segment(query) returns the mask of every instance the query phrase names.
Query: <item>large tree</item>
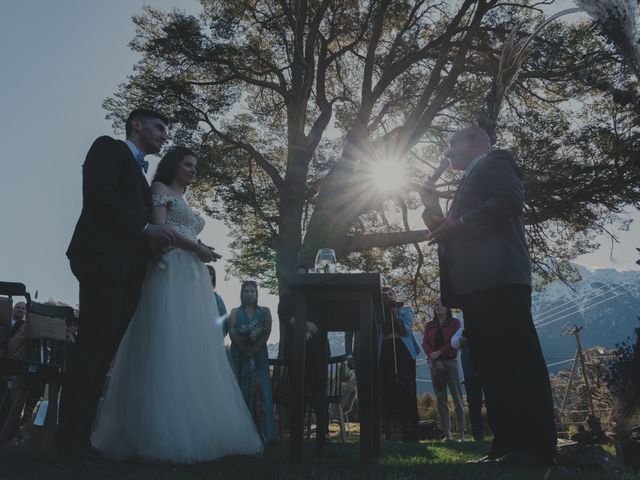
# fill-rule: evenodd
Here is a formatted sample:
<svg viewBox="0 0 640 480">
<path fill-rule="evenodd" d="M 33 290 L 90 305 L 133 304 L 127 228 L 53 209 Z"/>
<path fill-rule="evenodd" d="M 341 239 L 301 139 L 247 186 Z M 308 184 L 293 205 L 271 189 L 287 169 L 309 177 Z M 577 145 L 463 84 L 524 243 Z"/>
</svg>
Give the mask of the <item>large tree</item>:
<svg viewBox="0 0 640 480">
<path fill-rule="evenodd" d="M 234 235 L 232 272 L 260 278 L 276 291 L 299 260 L 309 265 L 319 247 L 332 247 L 346 267 L 389 272 L 414 302 L 437 287 L 433 249 L 424 248 L 425 229 L 416 221 L 419 202 L 415 191 L 421 180 L 432 172 L 446 148 L 446 138 L 454 129 L 472 123 L 480 110 L 492 113 L 499 60 L 510 33 L 517 27 L 526 33 L 537 22 L 543 2 L 486 0 L 451 2 L 427 0 L 273 0 L 202 0 L 199 16 L 147 9 L 134 19 L 138 32 L 130 47 L 143 55 L 134 72 L 105 105 L 118 125 L 133 106 L 148 105 L 168 113 L 174 122 L 174 142 L 190 144 L 201 156 L 200 181 L 194 193 L 208 213 L 224 220 Z M 528 231 L 538 274 L 567 276 L 567 260 L 595 248 L 594 237 L 620 218 L 623 205 L 640 203 L 639 173 L 630 167 L 640 139 L 632 111 L 614 104 L 588 78 L 608 78 L 613 85 L 624 86 L 629 75 L 611 47 L 601 40 L 589 24 L 553 24 L 531 43 L 533 51 L 503 103 L 497 141 L 516 153 L 526 173 Z M 384 158 L 413 178 L 401 189 L 378 188 L 373 173 Z M 450 200 L 459 176 L 448 171 L 440 183 L 442 202 Z"/>
</svg>

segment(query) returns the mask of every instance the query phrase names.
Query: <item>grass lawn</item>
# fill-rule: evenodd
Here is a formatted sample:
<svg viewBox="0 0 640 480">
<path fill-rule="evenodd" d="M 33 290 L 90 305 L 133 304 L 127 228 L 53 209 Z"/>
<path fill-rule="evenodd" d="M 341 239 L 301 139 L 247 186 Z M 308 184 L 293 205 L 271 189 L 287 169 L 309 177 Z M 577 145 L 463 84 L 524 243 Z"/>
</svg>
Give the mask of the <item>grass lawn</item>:
<svg viewBox="0 0 640 480">
<path fill-rule="evenodd" d="M 288 463 L 288 450 L 286 444 L 269 445 L 262 458 L 235 457 L 189 466 L 177 466 L 132 462 L 89 465 L 66 462 L 54 456 L 40 454 L 26 447 L 5 447 L 0 450 L 0 480 L 76 480 L 95 479 L 128 480 L 263 479 L 303 479 L 308 480 L 369 479 L 493 479 L 542 480 L 574 479 L 587 480 L 603 479 L 620 480 L 640 480 L 640 473 L 603 474 L 582 472 L 556 468 L 550 471 L 542 470 L 492 468 L 464 464 L 466 460 L 477 458 L 488 450 L 488 443 L 475 444 L 471 442 L 460 443 L 423 442 L 419 444 L 382 443 L 383 454 L 374 466 L 363 466 L 359 464 L 359 447 L 357 442 L 342 443 L 336 439 L 326 447 L 324 458 L 315 454 L 312 442 L 306 445 L 304 465 L 292 465 Z"/>
</svg>

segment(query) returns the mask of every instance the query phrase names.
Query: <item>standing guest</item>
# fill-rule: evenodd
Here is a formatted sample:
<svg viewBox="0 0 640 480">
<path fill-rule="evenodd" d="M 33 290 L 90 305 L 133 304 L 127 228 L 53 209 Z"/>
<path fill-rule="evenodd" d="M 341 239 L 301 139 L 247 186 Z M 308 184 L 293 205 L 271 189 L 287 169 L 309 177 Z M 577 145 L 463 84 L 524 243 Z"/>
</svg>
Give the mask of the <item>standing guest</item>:
<svg viewBox="0 0 640 480">
<path fill-rule="evenodd" d="M 451 168 L 465 171 L 447 216 L 443 216 L 434 182 L 426 182 L 420 192 L 425 208 L 423 219 L 431 231 L 428 240 L 438 245 L 442 299 L 445 306 L 462 308 L 465 320 L 465 335 L 469 340 L 472 358 L 485 390 L 489 422 L 494 438 L 489 456 L 478 461 L 535 466 L 545 466 L 555 463 L 557 439 L 550 380 L 531 313 L 531 263 L 524 230 L 523 209 L 525 200 L 521 170 L 510 152 L 503 150 L 493 150 L 487 133 L 479 127 L 468 127 L 457 132 L 449 139 Z"/>
<path fill-rule="evenodd" d="M 211 278 L 211 282 L 213 290 L 213 294 L 218 308 L 218 312 L 220 317 L 216 322 L 220 324 L 225 336 L 227 333 L 227 322 L 228 312 L 225 304 L 221 296 L 217 293 L 216 288 L 216 272 L 213 266 L 207 265 L 208 272 Z"/>
<path fill-rule="evenodd" d="M 126 122 L 126 142 L 106 136 L 97 139 L 90 148 L 82 169 L 83 193 L 82 210 L 67 252 L 72 272 L 79 282 L 79 303 L 80 315 L 77 341 L 70 346 L 61 396 L 60 425 L 56 438 L 56 449 L 63 455 L 92 455 L 90 435 L 108 369 L 137 306 L 148 260 L 152 253 L 158 253 L 176 241 L 170 226 L 150 224 L 151 194 L 145 175 L 148 165 L 145 155 L 159 153 L 167 138 L 167 119 L 159 113 L 144 109 L 137 109 L 131 112 Z"/>
<path fill-rule="evenodd" d="M 434 319 L 426 324 L 423 337 L 423 348 L 428 357 L 431 368 L 431 376 L 437 401 L 437 406 L 442 429 L 445 434 L 445 440 L 452 440 L 448 404 L 447 387 L 451 393 L 455 409 L 460 442 L 465 440 L 465 419 L 461 386 L 457 360 L 457 351 L 451 346 L 451 340 L 456 331 L 460 328 L 460 321 L 452 316 L 451 309 L 443 306 L 439 298 L 434 307 Z"/>
<path fill-rule="evenodd" d="M 247 281 L 242 284 L 240 295 L 241 299 L 241 306 L 232 310 L 229 317 L 228 329 L 231 340 L 230 359 L 244 398 L 265 444 L 276 439 L 277 434 L 275 424 L 269 371 L 267 341 L 270 335 L 272 323 L 270 310 L 266 307 L 258 306 L 258 291 L 256 281 Z"/>
<path fill-rule="evenodd" d="M 383 387 L 381 391 L 381 413 L 382 427 L 386 437 L 391 438 L 395 432 L 395 425 L 399 423 L 402 441 L 418 442 L 418 430 L 419 418 L 417 404 L 416 379 L 416 358 L 419 353 L 419 346 L 413 335 L 413 322 L 414 318 L 412 309 L 398 302 L 396 293 L 389 285 L 382 288 L 385 322 L 382 328 L 383 337 L 380 358 L 381 383 Z"/>
<path fill-rule="evenodd" d="M 473 437 L 475 441 L 484 441 L 484 422 L 482 414 L 482 403 L 483 393 L 482 384 L 479 376 L 474 368 L 468 341 L 464 331 L 464 325 L 461 326 L 451 339 L 451 344 L 458 352 L 458 357 L 460 361 L 457 366 L 462 369 L 463 375 L 463 381 L 465 388 L 471 426 Z"/>
</svg>

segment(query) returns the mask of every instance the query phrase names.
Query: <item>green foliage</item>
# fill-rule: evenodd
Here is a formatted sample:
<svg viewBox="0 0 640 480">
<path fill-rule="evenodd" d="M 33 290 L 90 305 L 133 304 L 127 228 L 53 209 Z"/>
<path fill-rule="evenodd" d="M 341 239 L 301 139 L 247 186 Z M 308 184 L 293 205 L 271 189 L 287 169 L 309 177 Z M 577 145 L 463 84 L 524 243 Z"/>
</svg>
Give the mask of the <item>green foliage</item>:
<svg viewBox="0 0 640 480">
<path fill-rule="evenodd" d="M 301 254 L 307 264 L 319 246 L 335 248 L 345 269 L 381 272 L 421 314 L 438 292 L 435 250 L 403 240 L 385 248 L 351 251 L 350 238 L 422 228 L 417 216 L 421 206 L 414 187 L 384 196 L 367 180 L 374 158 L 389 157 L 403 165 L 414 183 L 429 175 L 446 149 L 446 137 L 454 130 L 471 122 L 484 105 L 495 75 L 504 39 L 515 25 L 530 32 L 539 19 L 527 1 L 505 5 L 498 2 L 452 2 L 437 4 L 420 0 L 353 2 L 235 0 L 231 1 L 201 0 L 201 14 L 193 17 L 176 10 L 164 12 L 148 7 L 134 19 L 138 31 L 130 46 L 142 56 L 134 72 L 104 104 L 115 124 L 120 126 L 131 107 L 143 105 L 158 108 L 171 116 L 174 142 L 186 144 L 198 150 L 200 177 L 192 194 L 205 212 L 227 223 L 233 237 L 229 274 L 258 278 L 274 292 L 281 290 L 283 275 L 292 270 Z M 621 106 L 584 78 L 607 78 L 615 87 L 625 87 L 629 75 L 611 48 L 586 24 L 557 24 L 549 26 L 532 44 L 535 49 L 503 104 L 498 130 L 499 144 L 515 152 L 526 174 L 528 235 L 540 284 L 556 277 L 572 279 L 570 260 L 597 247 L 595 236 L 625 222 L 623 206 L 640 204 L 640 169 L 634 168 L 640 141 L 633 105 Z M 450 200 L 460 175 L 449 171 L 442 177 L 442 198 Z"/>
<path fill-rule="evenodd" d="M 617 351 L 615 356 L 608 362 L 605 376 L 605 380 L 609 388 L 617 401 L 618 412 L 616 412 L 620 421 L 627 421 L 632 417 L 640 412 L 640 326 L 634 329 L 635 340 L 629 337 L 624 341 L 617 345 Z"/>
</svg>

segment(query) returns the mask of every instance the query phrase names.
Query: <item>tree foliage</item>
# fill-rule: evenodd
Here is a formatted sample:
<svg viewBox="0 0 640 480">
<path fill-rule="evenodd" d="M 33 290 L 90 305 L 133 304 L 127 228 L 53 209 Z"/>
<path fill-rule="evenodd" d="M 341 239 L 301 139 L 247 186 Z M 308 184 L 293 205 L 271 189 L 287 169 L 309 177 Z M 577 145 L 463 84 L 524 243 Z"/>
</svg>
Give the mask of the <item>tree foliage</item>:
<svg viewBox="0 0 640 480">
<path fill-rule="evenodd" d="M 130 46 L 142 56 L 133 73 L 104 105 L 118 126 L 133 106 L 146 105 L 165 111 L 173 120 L 173 141 L 197 148 L 201 159 L 200 179 L 194 194 L 206 212 L 227 222 L 233 237 L 232 273 L 258 277 L 275 291 L 283 287 L 282 279 L 300 261 L 310 264 L 318 247 L 333 247 L 345 268 L 384 272 L 418 308 L 437 290 L 434 250 L 420 243 L 427 234 L 417 217 L 420 206 L 415 190 L 421 179 L 431 173 L 446 149 L 446 137 L 456 129 L 474 122 L 477 113 L 485 109 L 505 39 L 514 28 L 530 32 L 542 14 L 533 2 L 405 0 L 336 1 L 332 0 L 201 0 L 201 12 L 197 17 L 175 10 L 165 13 L 148 7 L 134 19 L 138 31 Z M 528 235 L 540 279 L 572 274 L 567 261 L 596 247 L 595 236 L 623 219 L 623 206 L 640 203 L 639 171 L 631 167 L 638 150 L 638 129 L 632 108 L 612 103 L 607 92 L 597 88 L 587 78 L 606 78 L 618 88 L 626 88 L 628 73 L 614 52 L 589 24 L 552 24 L 532 43 L 534 50 L 504 102 L 498 124 L 498 144 L 515 152 L 526 173 Z M 374 187 L 371 172 L 382 157 L 397 163 L 412 179 L 402 191 L 383 191 Z M 443 202 L 450 200 L 460 175 L 448 171 L 439 185 Z"/>
</svg>

